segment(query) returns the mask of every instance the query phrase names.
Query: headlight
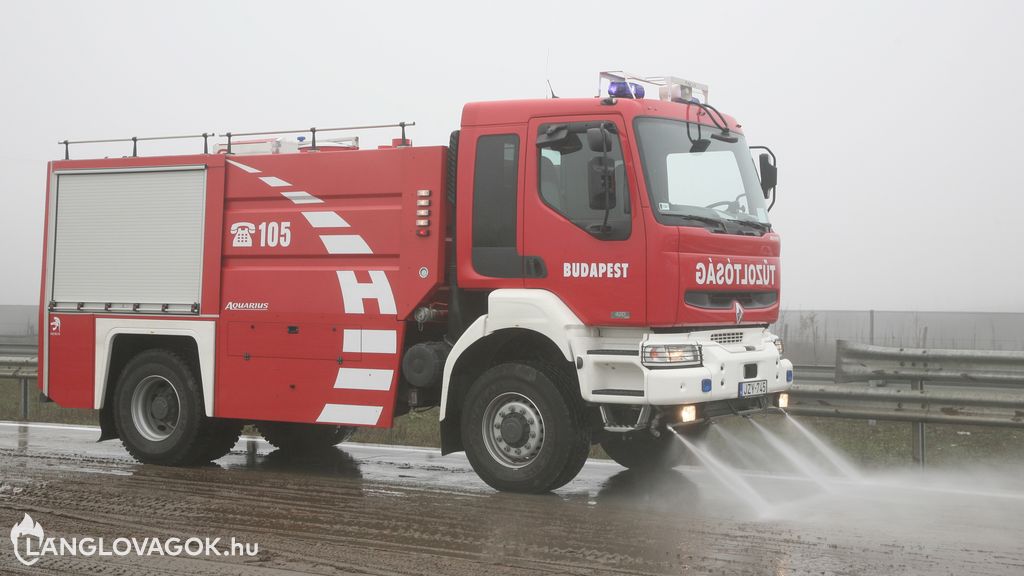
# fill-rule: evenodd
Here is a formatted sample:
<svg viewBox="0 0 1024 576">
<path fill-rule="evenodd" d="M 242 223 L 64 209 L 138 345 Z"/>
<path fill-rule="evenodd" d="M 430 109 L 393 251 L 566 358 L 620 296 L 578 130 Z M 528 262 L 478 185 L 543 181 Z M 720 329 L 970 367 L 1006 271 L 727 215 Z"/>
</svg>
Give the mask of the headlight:
<svg viewBox="0 0 1024 576">
<path fill-rule="evenodd" d="M 702 351 L 700 346 L 695 344 L 677 344 L 675 345 L 644 345 L 642 352 L 642 362 L 645 366 L 660 367 L 694 367 L 702 365 Z"/>
<path fill-rule="evenodd" d="M 784 347 L 782 338 L 777 338 L 773 341 L 776 347 L 780 357 L 782 356 L 784 351 Z"/>
</svg>

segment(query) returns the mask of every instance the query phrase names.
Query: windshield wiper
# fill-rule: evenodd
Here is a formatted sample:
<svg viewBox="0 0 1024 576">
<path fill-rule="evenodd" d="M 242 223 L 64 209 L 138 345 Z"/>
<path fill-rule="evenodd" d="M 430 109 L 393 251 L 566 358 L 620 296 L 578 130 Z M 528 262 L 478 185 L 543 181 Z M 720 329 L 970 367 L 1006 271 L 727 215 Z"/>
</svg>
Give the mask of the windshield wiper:
<svg viewBox="0 0 1024 576">
<path fill-rule="evenodd" d="M 660 212 L 661 214 L 698 222 L 719 226 L 724 231 L 728 231 L 726 224 L 721 219 L 704 216 L 689 214 L 670 212 Z"/>
<path fill-rule="evenodd" d="M 737 219 L 731 218 L 727 218 L 728 221 L 748 225 L 754 227 L 765 232 L 771 231 L 771 225 L 754 220 Z"/>
</svg>

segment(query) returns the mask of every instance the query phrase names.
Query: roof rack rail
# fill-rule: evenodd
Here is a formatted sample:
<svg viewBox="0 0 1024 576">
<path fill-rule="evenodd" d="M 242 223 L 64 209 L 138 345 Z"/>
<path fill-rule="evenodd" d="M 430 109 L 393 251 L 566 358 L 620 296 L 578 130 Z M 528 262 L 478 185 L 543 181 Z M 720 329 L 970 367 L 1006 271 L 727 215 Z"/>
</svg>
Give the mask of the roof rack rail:
<svg viewBox="0 0 1024 576">
<path fill-rule="evenodd" d="M 138 157 L 138 151 L 137 142 L 142 141 L 169 140 L 174 139 L 203 138 L 203 154 L 208 153 L 208 138 L 217 135 L 212 132 L 209 133 L 205 132 L 200 134 L 194 134 L 171 136 L 138 137 L 134 136 L 129 138 L 84 140 L 71 141 L 66 139 L 62 141 L 57 142 L 58 145 L 63 145 L 65 150 L 65 160 L 70 160 L 69 148 L 71 144 L 88 144 L 103 143 L 126 142 L 132 142 L 132 157 Z"/>
<path fill-rule="evenodd" d="M 231 155 L 232 138 L 242 136 L 256 136 L 280 134 L 298 134 L 311 133 L 311 142 L 313 151 L 317 149 L 316 134 L 322 132 L 327 132 L 389 128 L 401 128 L 401 143 L 406 146 L 406 127 L 415 126 L 416 122 L 400 122 L 393 124 L 387 124 L 326 128 L 318 128 L 314 127 L 296 130 L 283 130 L 237 133 L 229 132 L 219 135 L 227 138 L 227 153 Z M 148 141 L 197 138 L 203 138 L 203 154 L 209 154 L 209 138 L 218 135 L 213 132 L 205 132 L 198 134 L 192 134 L 169 136 L 136 137 L 108 139 L 77 140 L 73 141 L 66 139 L 56 143 L 64 147 L 64 160 L 70 160 L 70 144 L 92 144 L 103 143 L 132 142 L 132 157 L 138 157 L 138 142 Z"/>
<path fill-rule="evenodd" d="M 311 148 L 316 151 L 317 147 L 316 134 L 322 132 L 328 132 L 390 128 L 401 128 L 401 141 L 403 146 L 407 142 L 406 133 L 406 127 L 415 126 L 416 122 L 400 122 L 395 124 L 389 124 L 369 125 L 329 128 L 319 128 L 313 127 L 305 129 L 291 130 L 280 130 L 238 133 L 234 132 L 227 132 L 219 136 L 227 137 L 227 153 L 232 154 L 232 138 L 237 137 L 262 136 L 284 134 L 300 134 L 311 133 Z"/>
</svg>

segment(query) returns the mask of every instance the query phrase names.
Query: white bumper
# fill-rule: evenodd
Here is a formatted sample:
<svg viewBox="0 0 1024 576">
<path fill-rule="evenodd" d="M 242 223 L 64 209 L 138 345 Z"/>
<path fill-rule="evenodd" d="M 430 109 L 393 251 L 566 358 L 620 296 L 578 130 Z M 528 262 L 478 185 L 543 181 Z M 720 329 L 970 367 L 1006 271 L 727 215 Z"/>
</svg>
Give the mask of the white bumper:
<svg viewBox="0 0 1024 576">
<path fill-rule="evenodd" d="M 740 382 L 766 380 L 769 394 L 788 390 L 792 383 L 792 362 L 781 357 L 774 342 L 776 337 L 761 327 L 736 328 L 682 333 L 658 333 L 629 330 L 618 331 L 602 330 L 602 336 L 576 338 L 571 341 L 576 360 L 583 399 L 597 404 L 670 405 L 690 404 L 740 398 Z M 641 349 L 646 344 L 697 344 L 701 346 L 703 358 L 702 366 L 682 368 L 646 367 L 641 362 Z"/>
</svg>

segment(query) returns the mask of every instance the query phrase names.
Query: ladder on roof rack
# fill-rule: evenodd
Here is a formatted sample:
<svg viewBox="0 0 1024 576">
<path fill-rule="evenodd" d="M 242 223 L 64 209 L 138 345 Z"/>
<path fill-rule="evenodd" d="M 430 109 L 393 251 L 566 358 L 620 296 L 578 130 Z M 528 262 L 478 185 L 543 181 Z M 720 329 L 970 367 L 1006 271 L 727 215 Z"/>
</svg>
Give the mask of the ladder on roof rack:
<svg viewBox="0 0 1024 576">
<path fill-rule="evenodd" d="M 203 154 L 208 153 L 208 138 L 217 134 L 204 132 L 200 134 L 195 134 L 172 136 L 138 137 L 134 136 L 129 138 L 84 140 L 72 141 L 66 139 L 57 143 L 63 145 L 65 150 L 65 160 L 70 160 L 69 149 L 71 144 L 88 144 L 103 143 L 126 142 L 132 142 L 132 157 L 138 157 L 138 141 L 145 141 L 165 140 L 195 138 L 203 138 Z"/>
<path fill-rule="evenodd" d="M 312 127 L 307 129 L 291 130 L 280 130 L 253 132 L 237 133 L 229 132 L 219 135 L 227 138 L 227 153 L 232 154 L 232 138 L 237 137 L 260 136 L 283 134 L 300 134 L 311 133 L 311 146 L 313 150 L 317 149 L 316 133 L 358 130 L 378 129 L 385 128 L 401 128 L 401 143 L 405 146 L 407 141 L 406 134 L 406 127 L 415 126 L 416 122 L 400 122 L 395 124 L 390 124 L 368 125 L 344 127 L 330 128 L 320 128 Z"/>
<path fill-rule="evenodd" d="M 227 138 L 227 153 L 231 155 L 232 137 L 255 136 L 283 134 L 299 134 L 310 133 L 312 149 L 317 150 L 316 133 L 387 128 L 401 128 L 401 143 L 406 146 L 406 127 L 416 126 L 416 122 L 400 122 L 393 124 L 365 125 L 359 126 L 328 128 L 320 128 L 312 127 L 307 129 L 291 130 L 283 130 L 237 133 L 229 132 L 219 135 Z M 109 139 L 79 140 L 75 141 L 67 140 L 58 141 L 58 145 L 64 146 L 64 160 L 70 160 L 70 144 L 88 144 L 126 142 L 132 142 L 132 157 L 138 157 L 138 142 L 147 141 L 198 138 L 203 138 L 203 154 L 209 154 L 209 138 L 218 134 L 204 132 L 200 134 L 194 134 L 171 136 L 138 137 L 134 136 L 129 138 Z"/>
</svg>

